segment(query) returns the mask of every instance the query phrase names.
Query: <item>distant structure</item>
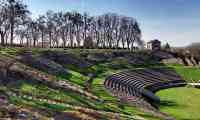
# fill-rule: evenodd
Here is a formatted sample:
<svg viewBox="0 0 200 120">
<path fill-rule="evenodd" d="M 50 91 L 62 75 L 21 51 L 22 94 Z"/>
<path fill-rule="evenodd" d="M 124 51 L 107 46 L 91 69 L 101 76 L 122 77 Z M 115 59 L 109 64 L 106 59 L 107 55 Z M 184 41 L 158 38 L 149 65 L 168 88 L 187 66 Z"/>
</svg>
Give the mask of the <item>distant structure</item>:
<svg viewBox="0 0 200 120">
<path fill-rule="evenodd" d="M 167 51 L 171 51 L 171 47 L 170 47 L 169 43 L 166 43 L 166 44 L 163 49 Z"/>
<path fill-rule="evenodd" d="M 160 50 L 161 48 L 161 41 L 160 41 L 156 39 L 154 40 L 150 40 L 152 41 L 147 42 L 147 49 L 154 50 Z"/>
</svg>

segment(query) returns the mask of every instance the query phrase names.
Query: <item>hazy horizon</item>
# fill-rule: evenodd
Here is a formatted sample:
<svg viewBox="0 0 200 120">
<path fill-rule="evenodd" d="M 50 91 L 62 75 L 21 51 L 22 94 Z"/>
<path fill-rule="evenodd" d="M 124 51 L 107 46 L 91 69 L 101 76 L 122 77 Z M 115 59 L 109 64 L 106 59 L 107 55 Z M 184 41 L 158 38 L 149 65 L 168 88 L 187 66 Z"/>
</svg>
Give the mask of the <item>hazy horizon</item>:
<svg viewBox="0 0 200 120">
<path fill-rule="evenodd" d="M 47 10 L 52 10 L 56 12 L 59 11 L 72 11 L 74 10 L 80 12 L 80 13 L 87 12 L 91 15 L 99 15 L 110 12 L 128 16 L 136 18 L 140 25 L 142 32 L 142 40 L 148 41 L 154 39 L 159 39 L 164 43 L 168 42 L 170 45 L 178 47 L 185 46 L 196 42 L 200 42 L 200 39 L 198 38 L 200 30 L 200 16 L 198 12 L 200 9 L 200 0 L 169 0 L 165 1 L 161 0 L 111 0 L 103 0 L 99 1 L 95 0 L 56 0 L 58 1 L 52 0 L 25 0 L 26 5 L 27 4 L 30 11 L 33 17 L 44 14 Z"/>
</svg>

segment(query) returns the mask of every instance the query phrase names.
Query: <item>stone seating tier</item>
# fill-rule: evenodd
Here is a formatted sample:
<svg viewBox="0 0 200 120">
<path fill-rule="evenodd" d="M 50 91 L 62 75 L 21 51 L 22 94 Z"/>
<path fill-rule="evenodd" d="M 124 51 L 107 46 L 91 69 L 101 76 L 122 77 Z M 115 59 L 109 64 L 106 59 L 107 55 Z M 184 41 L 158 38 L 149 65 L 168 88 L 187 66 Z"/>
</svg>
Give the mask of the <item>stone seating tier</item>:
<svg viewBox="0 0 200 120">
<path fill-rule="evenodd" d="M 154 93 L 162 89 L 170 88 L 173 87 L 177 87 L 186 85 L 186 82 L 178 75 L 172 70 L 170 69 L 153 68 L 150 68 L 146 69 L 141 69 L 124 71 L 116 74 L 110 75 L 112 76 L 107 77 L 104 83 L 105 88 L 113 95 L 116 96 L 121 99 L 125 99 L 130 97 L 131 96 L 133 96 L 133 98 L 138 98 L 134 100 L 146 100 L 146 102 L 149 102 L 149 104 L 154 105 L 152 104 L 157 103 L 160 101 L 159 97 L 155 96 Z M 129 97 L 125 97 L 125 96 L 129 96 Z M 137 101 L 136 102 L 135 104 L 137 104 Z"/>
</svg>

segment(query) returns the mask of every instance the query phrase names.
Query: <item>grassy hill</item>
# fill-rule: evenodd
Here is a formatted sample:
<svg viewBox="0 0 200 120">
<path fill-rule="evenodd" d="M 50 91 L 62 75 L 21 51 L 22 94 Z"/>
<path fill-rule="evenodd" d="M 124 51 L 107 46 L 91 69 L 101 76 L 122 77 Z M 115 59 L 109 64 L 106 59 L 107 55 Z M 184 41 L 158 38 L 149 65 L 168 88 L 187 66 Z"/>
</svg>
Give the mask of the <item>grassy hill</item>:
<svg viewBox="0 0 200 120">
<path fill-rule="evenodd" d="M 103 84 L 106 77 L 115 73 L 128 69 L 132 69 L 148 67 L 170 67 L 175 69 L 183 78 L 189 82 L 197 81 L 200 80 L 200 69 L 196 67 L 187 67 L 179 65 L 167 65 L 157 62 L 148 52 L 129 53 L 126 51 L 100 50 L 63 49 L 34 49 L 12 48 L 1 48 L 0 53 L 1 56 L 5 56 L 26 66 L 31 69 L 39 71 L 43 75 L 50 75 L 55 82 L 63 81 L 73 86 L 79 90 L 79 92 L 75 92 L 70 90 L 59 89 L 40 82 L 35 82 L 34 80 L 22 79 L 11 80 L 8 82 L 1 82 L 0 91 L 3 94 L 9 95 L 8 100 L 9 103 L 21 108 L 39 112 L 42 111 L 46 111 L 42 115 L 44 119 L 48 119 L 52 117 L 62 117 L 63 112 L 68 116 L 76 117 L 76 119 L 82 119 L 86 118 L 91 119 L 100 119 L 107 120 L 119 118 L 123 120 L 140 119 L 141 117 L 148 120 L 156 120 L 158 119 L 149 114 L 141 112 L 134 107 L 121 102 L 114 97 L 108 94 L 108 92 L 104 89 Z M 156 94 L 161 97 L 161 111 L 168 113 L 179 120 L 195 120 L 200 119 L 200 107 L 198 103 L 200 99 L 200 90 L 189 87 L 183 87 L 181 88 L 174 88 L 160 91 Z M 95 76 L 90 89 L 88 91 L 86 84 L 89 78 L 89 74 L 95 74 Z M 41 70 L 41 65 L 37 66 L 30 60 L 34 60 L 40 62 L 45 60 L 48 63 Z M 8 116 L 2 108 L 0 111 L 1 118 Z M 31 54 L 31 59 L 29 57 L 28 61 L 23 61 L 27 54 Z M 80 90 L 85 91 L 89 92 L 85 95 L 79 94 Z M 98 100 L 92 99 L 92 97 L 88 97 L 87 94 L 90 94 L 98 98 Z M 64 72 L 57 72 L 58 68 L 60 71 L 67 70 Z M 115 52 L 115 56 L 112 56 L 111 52 Z M 56 66 L 55 70 L 50 67 Z M 50 72 L 51 69 L 54 72 Z"/>
</svg>

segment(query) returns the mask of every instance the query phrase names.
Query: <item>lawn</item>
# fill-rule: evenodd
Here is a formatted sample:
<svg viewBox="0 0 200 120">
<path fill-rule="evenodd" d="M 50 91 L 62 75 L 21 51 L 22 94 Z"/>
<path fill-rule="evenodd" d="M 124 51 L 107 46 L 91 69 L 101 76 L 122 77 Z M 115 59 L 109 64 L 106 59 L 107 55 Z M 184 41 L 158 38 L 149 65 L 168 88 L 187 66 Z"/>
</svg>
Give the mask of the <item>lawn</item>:
<svg viewBox="0 0 200 120">
<path fill-rule="evenodd" d="M 157 94 L 161 99 L 161 108 L 160 106 L 161 111 L 169 114 L 173 116 L 178 120 L 200 120 L 200 106 L 199 102 L 200 98 L 200 90 L 198 89 L 193 88 L 189 87 L 182 87 L 178 88 L 174 88 L 163 90 L 157 93 Z"/>
<path fill-rule="evenodd" d="M 200 68 L 194 67 L 190 67 L 192 68 L 188 67 L 190 68 L 176 67 L 175 68 L 176 72 L 183 77 L 186 81 L 191 82 L 200 82 Z"/>
</svg>

